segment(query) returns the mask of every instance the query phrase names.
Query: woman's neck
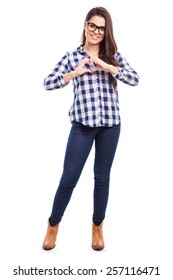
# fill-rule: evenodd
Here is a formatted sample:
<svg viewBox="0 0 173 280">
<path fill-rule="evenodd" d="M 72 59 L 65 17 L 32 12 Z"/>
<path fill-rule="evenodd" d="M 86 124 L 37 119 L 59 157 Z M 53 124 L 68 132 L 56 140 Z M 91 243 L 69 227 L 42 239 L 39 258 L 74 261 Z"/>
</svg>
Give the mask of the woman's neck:
<svg viewBox="0 0 173 280">
<path fill-rule="evenodd" d="M 98 57 L 99 55 L 99 45 L 95 45 L 85 44 L 83 47 L 83 48 L 92 58 L 93 56 Z"/>
</svg>

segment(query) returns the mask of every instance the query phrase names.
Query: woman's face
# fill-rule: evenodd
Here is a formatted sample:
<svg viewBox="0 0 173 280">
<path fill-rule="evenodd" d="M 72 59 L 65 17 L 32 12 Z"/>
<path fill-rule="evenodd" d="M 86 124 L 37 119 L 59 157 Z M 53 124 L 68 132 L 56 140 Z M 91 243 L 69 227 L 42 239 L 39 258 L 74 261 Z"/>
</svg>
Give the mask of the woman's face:
<svg viewBox="0 0 173 280">
<path fill-rule="evenodd" d="M 88 22 L 86 22 L 84 26 L 85 30 L 86 42 L 88 44 L 97 45 L 95 44 L 100 44 L 101 42 L 104 38 L 105 20 L 103 17 L 99 16 L 94 16 L 90 18 Z"/>
</svg>

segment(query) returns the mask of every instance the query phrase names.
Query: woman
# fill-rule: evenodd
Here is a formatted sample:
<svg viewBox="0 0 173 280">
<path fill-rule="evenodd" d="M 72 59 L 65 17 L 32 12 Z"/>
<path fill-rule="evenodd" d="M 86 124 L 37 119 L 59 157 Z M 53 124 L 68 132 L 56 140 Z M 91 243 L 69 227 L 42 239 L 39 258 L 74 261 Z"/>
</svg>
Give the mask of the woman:
<svg viewBox="0 0 173 280">
<path fill-rule="evenodd" d="M 74 88 L 74 101 L 69 113 L 70 120 L 72 125 L 68 140 L 65 157 L 63 173 L 54 199 L 52 212 L 48 221 L 48 226 L 46 236 L 43 243 L 43 249 L 47 250 L 54 249 L 60 222 L 71 197 L 73 191 L 78 181 L 85 163 L 95 141 L 94 183 L 94 202 L 92 232 L 92 247 L 95 251 L 104 249 L 103 226 L 108 199 L 110 174 L 111 168 L 116 150 L 120 132 L 120 123 L 119 106 L 117 86 L 117 79 L 129 85 L 134 86 L 138 84 L 138 75 L 130 66 L 117 50 L 116 43 L 113 34 L 113 30 L 112 21 L 110 15 L 106 9 L 101 7 L 97 7 L 90 10 L 85 19 L 82 40 L 82 45 L 72 52 L 67 52 L 52 72 L 44 81 L 44 86 L 46 90 L 50 90 L 62 88 L 72 80 Z"/>
</svg>

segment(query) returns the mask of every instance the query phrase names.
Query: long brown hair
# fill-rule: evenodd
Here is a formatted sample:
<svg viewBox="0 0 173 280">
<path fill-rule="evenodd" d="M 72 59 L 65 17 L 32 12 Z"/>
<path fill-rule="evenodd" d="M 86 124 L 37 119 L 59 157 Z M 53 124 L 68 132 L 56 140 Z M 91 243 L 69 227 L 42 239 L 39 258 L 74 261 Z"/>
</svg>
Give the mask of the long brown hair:
<svg viewBox="0 0 173 280">
<path fill-rule="evenodd" d="M 101 7 L 98 7 L 91 9 L 88 13 L 85 19 L 85 22 L 87 22 L 94 16 L 100 16 L 104 18 L 105 20 L 105 33 L 104 38 L 100 44 L 99 54 L 99 58 L 100 58 L 107 63 L 112 64 L 110 65 L 118 66 L 118 63 L 115 58 L 115 54 L 117 51 L 117 45 L 114 38 L 113 30 L 113 26 L 111 17 L 109 13 L 105 8 Z M 83 30 L 82 39 L 82 44 L 85 45 L 86 41 L 85 30 Z M 111 83 L 116 84 L 116 80 L 114 79 L 110 73 L 109 74 L 109 79 Z"/>
</svg>

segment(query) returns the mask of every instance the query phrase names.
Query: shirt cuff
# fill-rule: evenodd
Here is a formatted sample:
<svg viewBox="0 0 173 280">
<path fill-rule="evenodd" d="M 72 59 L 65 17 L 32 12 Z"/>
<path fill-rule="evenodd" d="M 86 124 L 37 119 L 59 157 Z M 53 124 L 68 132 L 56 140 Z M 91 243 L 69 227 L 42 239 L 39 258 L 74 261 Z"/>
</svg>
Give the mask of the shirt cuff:
<svg viewBox="0 0 173 280">
<path fill-rule="evenodd" d="M 119 73 L 115 75 L 112 75 L 117 79 L 121 79 L 123 75 L 123 70 L 122 72 L 121 68 L 119 68 Z"/>
<path fill-rule="evenodd" d="M 69 81 L 67 84 L 64 80 L 62 75 L 61 78 L 60 82 L 62 87 L 63 87 L 69 84 Z"/>
</svg>

